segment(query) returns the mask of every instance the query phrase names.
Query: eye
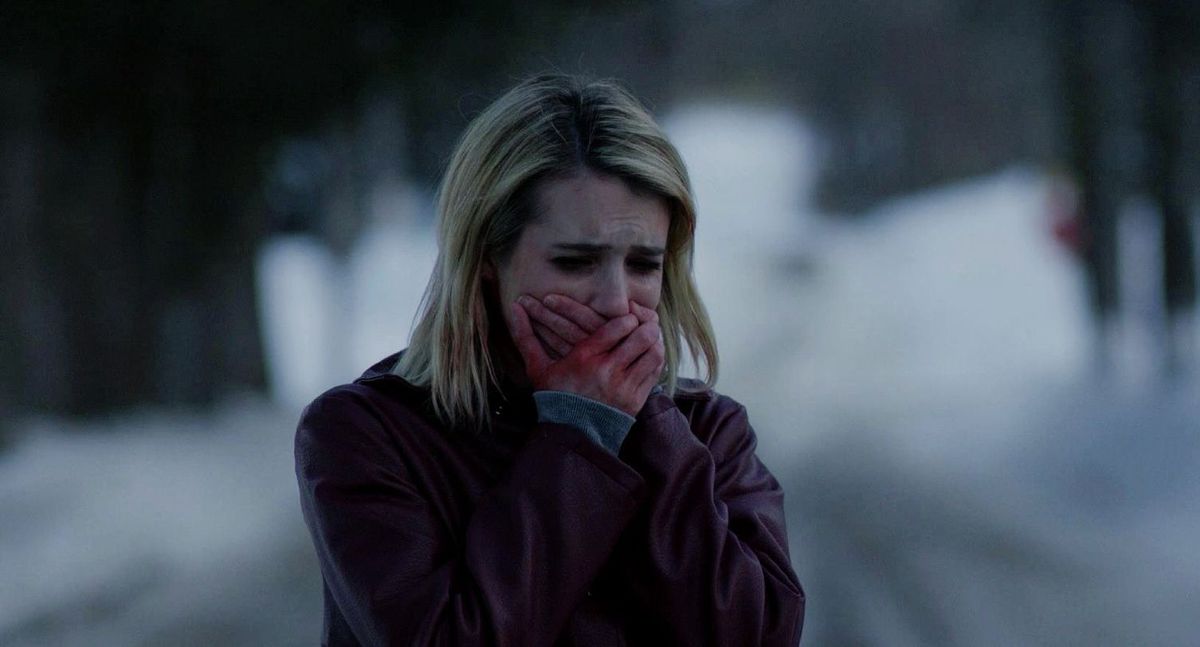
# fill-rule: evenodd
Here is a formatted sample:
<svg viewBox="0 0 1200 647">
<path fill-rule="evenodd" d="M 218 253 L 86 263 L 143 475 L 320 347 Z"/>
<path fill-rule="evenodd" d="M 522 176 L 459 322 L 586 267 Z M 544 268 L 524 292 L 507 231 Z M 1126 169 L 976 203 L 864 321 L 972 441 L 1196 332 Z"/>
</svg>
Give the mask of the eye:
<svg viewBox="0 0 1200 647">
<path fill-rule="evenodd" d="M 553 258 L 551 262 L 560 269 L 567 272 L 579 272 L 585 270 L 592 265 L 592 259 L 585 257 L 575 257 L 566 256 Z"/>
<path fill-rule="evenodd" d="M 635 272 L 643 274 L 649 274 L 654 273 L 660 270 L 662 266 L 661 262 L 649 260 L 630 260 L 629 265 Z"/>
</svg>

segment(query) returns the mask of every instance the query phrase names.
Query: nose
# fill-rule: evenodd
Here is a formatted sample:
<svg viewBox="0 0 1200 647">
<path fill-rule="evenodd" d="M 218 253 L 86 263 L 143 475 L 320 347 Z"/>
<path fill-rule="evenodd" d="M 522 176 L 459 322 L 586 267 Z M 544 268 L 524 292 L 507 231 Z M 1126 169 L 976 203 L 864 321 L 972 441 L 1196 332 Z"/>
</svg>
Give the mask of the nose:
<svg viewBox="0 0 1200 647">
<path fill-rule="evenodd" d="M 597 277 L 594 285 L 592 298 L 589 304 L 596 312 L 607 318 L 615 318 L 629 313 L 630 290 L 623 272 L 610 270 Z"/>
</svg>

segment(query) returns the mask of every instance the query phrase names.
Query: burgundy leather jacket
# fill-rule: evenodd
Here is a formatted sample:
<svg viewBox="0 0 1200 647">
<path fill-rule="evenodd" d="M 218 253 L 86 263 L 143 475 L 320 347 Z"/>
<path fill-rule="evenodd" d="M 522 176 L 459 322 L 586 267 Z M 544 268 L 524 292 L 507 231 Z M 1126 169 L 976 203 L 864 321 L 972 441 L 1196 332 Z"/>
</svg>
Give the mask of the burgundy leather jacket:
<svg viewBox="0 0 1200 647">
<path fill-rule="evenodd" d="M 429 392 L 389 372 L 399 354 L 377 362 L 353 383 L 335 387 L 315 399 L 302 413 L 294 443 L 302 510 L 315 546 L 324 582 L 324 645 L 797 645 L 804 616 L 805 595 L 789 562 L 781 486 L 755 456 L 756 440 L 742 405 L 713 392 L 650 396 L 616 457 L 569 424 L 538 422 L 531 394 L 513 394 L 492 414 L 493 432 L 482 435 L 443 428 L 428 409 Z"/>
</svg>

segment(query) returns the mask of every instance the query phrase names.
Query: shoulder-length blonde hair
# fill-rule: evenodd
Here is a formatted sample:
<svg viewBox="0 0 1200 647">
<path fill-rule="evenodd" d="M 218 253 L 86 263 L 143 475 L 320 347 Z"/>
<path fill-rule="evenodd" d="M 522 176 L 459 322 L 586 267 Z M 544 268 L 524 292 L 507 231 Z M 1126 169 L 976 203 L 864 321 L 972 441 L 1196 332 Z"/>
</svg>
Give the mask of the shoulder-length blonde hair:
<svg viewBox="0 0 1200 647">
<path fill-rule="evenodd" d="M 685 341 L 695 367 L 704 366 L 706 388 L 716 384 L 718 354 L 709 319 L 694 283 L 692 271 L 693 238 L 696 216 L 689 179 L 683 160 L 645 108 L 623 88 L 610 81 L 587 81 L 573 76 L 553 74 L 530 77 L 504 94 L 472 121 L 456 146 L 440 188 L 437 211 L 438 255 L 409 344 L 393 371 L 413 384 L 431 387 L 433 410 L 446 425 L 486 428 L 490 387 L 500 386 L 488 339 L 490 319 L 480 272 L 487 258 L 503 263 L 515 247 L 523 229 L 533 216 L 533 191 L 540 182 L 590 170 L 621 178 L 634 190 L 664 198 L 671 215 L 660 302 L 657 309 L 662 327 L 666 360 L 661 383 L 670 395 L 676 393 L 682 346 Z"/>
</svg>

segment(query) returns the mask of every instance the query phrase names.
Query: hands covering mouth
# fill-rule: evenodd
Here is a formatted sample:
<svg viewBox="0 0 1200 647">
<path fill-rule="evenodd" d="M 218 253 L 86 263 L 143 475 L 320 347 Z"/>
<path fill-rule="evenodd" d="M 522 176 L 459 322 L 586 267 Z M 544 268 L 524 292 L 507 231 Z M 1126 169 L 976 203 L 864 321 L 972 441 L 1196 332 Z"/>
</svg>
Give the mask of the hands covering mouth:
<svg viewBox="0 0 1200 647">
<path fill-rule="evenodd" d="M 540 299 L 523 294 L 510 308 L 510 325 L 516 346 L 524 361 L 529 379 L 535 390 L 549 390 L 569 392 L 596 400 L 636 417 L 650 391 L 658 381 L 665 365 L 665 350 L 657 312 L 630 300 L 630 314 L 608 319 L 587 306 L 567 296 L 552 294 Z"/>
</svg>

